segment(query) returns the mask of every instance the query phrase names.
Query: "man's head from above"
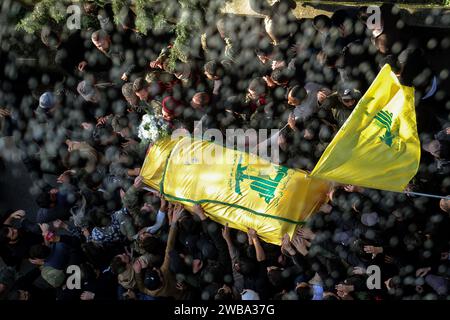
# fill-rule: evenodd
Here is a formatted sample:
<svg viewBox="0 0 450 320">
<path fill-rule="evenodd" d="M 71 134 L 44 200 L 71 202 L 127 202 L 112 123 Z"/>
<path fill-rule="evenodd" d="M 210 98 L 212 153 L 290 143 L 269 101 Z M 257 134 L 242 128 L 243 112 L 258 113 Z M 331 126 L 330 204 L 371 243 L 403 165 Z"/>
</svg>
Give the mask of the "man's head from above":
<svg viewBox="0 0 450 320">
<path fill-rule="evenodd" d="M 96 86 L 94 85 L 92 81 L 86 80 L 82 80 L 77 86 L 77 91 L 84 100 L 88 102 L 97 103 L 100 101 L 100 92 Z"/>
<path fill-rule="evenodd" d="M 117 275 L 118 275 L 126 271 L 131 264 L 130 263 L 130 257 L 125 253 L 117 255 L 112 259 L 112 261 L 110 266 L 111 268 L 111 272 Z"/>
<path fill-rule="evenodd" d="M 295 85 L 289 90 L 288 95 L 288 104 L 292 106 L 297 106 L 301 104 L 306 97 L 307 95 L 307 93 L 303 86 L 297 85 Z"/>
<path fill-rule="evenodd" d="M 339 30 L 339 33 L 341 37 L 346 37 L 352 33 L 353 29 L 352 22 L 347 11 L 347 10 L 342 9 L 334 12 L 331 18 L 331 27 Z"/>
<path fill-rule="evenodd" d="M 273 70 L 270 77 L 275 84 L 279 86 L 286 86 L 291 79 L 293 78 L 294 74 L 293 70 L 286 67 L 280 67 Z"/>
<path fill-rule="evenodd" d="M 45 46 L 46 46 L 51 49 L 57 49 L 61 43 L 61 38 L 58 32 L 54 31 L 51 27 L 47 26 L 44 26 L 41 31 L 41 40 Z"/>
<path fill-rule="evenodd" d="M 313 289 L 309 283 L 305 282 L 301 282 L 297 284 L 295 288 L 295 291 L 299 300 L 312 300 L 314 293 Z"/>
<path fill-rule="evenodd" d="M 136 79 L 133 83 L 133 90 L 135 94 L 141 101 L 145 101 L 148 102 L 156 96 L 157 96 L 162 93 L 162 88 L 160 84 L 155 80 L 152 80 L 148 81 L 141 77 Z"/>
<path fill-rule="evenodd" d="M 261 63 L 265 64 L 273 59 L 275 55 L 275 50 L 273 45 L 270 40 L 266 36 L 259 41 L 258 47 L 255 51 L 256 54 Z"/>
<path fill-rule="evenodd" d="M 51 186 L 47 185 L 41 189 L 36 198 L 36 202 L 40 208 L 52 208 L 56 205 L 57 199 L 58 189 L 54 188 L 51 188 Z"/>
<path fill-rule="evenodd" d="M 214 300 L 228 300 L 230 301 L 234 299 L 233 292 L 233 291 L 229 285 L 225 284 L 217 290 L 217 292 L 214 297 Z"/>
<path fill-rule="evenodd" d="M 32 261 L 33 264 L 39 265 L 43 265 L 46 259 L 50 256 L 51 252 L 51 250 L 48 246 L 41 244 L 37 244 L 32 246 L 29 250 L 29 256 Z"/>
<path fill-rule="evenodd" d="M 131 106 L 136 106 L 139 102 L 140 99 L 136 94 L 133 88 L 133 83 L 129 82 L 123 85 L 121 90 L 122 92 L 123 97 L 126 99 L 127 103 Z"/>
<path fill-rule="evenodd" d="M 129 118 L 125 116 L 119 116 L 117 115 L 112 118 L 111 125 L 114 132 L 120 136 L 124 138 L 126 138 L 130 137 L 131 133 L 131 131 L 130 126 L 131 126 Z"/>
<path fill-rule="evenodd" d="M 171 121 L 182 114 L 184 107 L 181 101 L 178 100 L 171 96 L 166 96 L 162 101 L 162 113 L 164 120 L 169 121 Z"/>
<path fill-rule="evenodd" d="M 238 272 L 245 276 L 252 276 L 256 270 L 257 268 L 257 266 L 253 260 L 249 258 L 243 257 L 239 259 L 239 260 L 234 266 Z"/>
<path fill-rule="evenodd" d="M 163 278 L 160 270 L 156 268 L 152 268 L 154 269 L 147 270 L 145 274 L 144 283 L 144 285 L 147 289 L 152 291 L 161 288 L 162 284 L 162 278 Z"/>
<path fill-rule="evenodd" d="M 339 97 L 344 106 L 350 109 L 355 107 L 357 103 L 361 96 L 361 93 L 356 89 L 350 87 L 341 88 L 338 92 Z"/>
<path fill-rule="evenodd" d="M 206 77 L 210 80 L 218 80 L 224 77 L 225 73 L 225 69 L 220 61 L 213 60 L 208 62 L 204 65 L 204 73 Z"/>
<path fill-rule="evenodd" d="M 138 77 L 133 83 L 133 90 L 135 95 L 142 101 L 146 101 L 149 99 L 150 95 L 149 89 L 150 85 L 143 77 Z"/>
<path fill-rule="evenodd" d="M 209 104 L 210 100 L 210 97 L 208 93 L 204 92 L 198 92 L 196 93 L 195 93 L 191 100 L 191 106 L 195 109 L 201 109 Z"/>
<path fill-rule="evenodd" d="M 276 266 L 269 266 L 271 267 L 267 267 L 267 277 L 272 286 L 278 290 L 281 290 L 289 287 L 289 280 L 287 276 L 289 274 L 284 269 Z"/>
<path fill-rule="evenodd" d="M 332 25 L 331 19 L 328 16 L 324 15 L 317 15 L 313 20 L 313 26 L 318 32 L 323 34 L 324 33 L 328 32 Z"/>
<path fill-rule="evenodd" d="M 156 213 L 156 210 L 153 204 L 147 201 L 145 201 L 140 209 L 141 214 L 149 214 Z"/>
<path fill-rule="evenodd" d="M 107 32 L 103 30 L 98 30 L 94 32 L 93 32 L 91 36 L 91 39 L 93 43 L 100 51 L 107 52 L 109 49 L 111 45 L 111 38 Z"/>
<path fill-rule="evenodd" d="M 259 98 L 264 96 L 266 93 L 266 82 L 263 78 L 259 77 L 258 78 L 254 78 L 250 83 L 248 89 L 248 95 L 250 99 L 255 100 L 259 99 Z"/>
<path fill-rule="evenodd" d="M 38 110 L 42 111 L 48 114 L 52 113 L 55 109 L 57 105 L 57 101 L 55 95 L 51 92 L 45 92 L 40 96 L 39 101 L 39 108 Z"/>
</svg>

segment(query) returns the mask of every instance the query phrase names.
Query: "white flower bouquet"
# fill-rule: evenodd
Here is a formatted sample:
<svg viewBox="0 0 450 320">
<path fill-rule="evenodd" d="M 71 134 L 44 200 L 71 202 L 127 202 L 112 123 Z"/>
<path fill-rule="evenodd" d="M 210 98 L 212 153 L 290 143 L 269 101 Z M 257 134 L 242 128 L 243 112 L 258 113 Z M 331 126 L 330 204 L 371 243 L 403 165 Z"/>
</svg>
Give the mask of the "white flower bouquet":
<svg viewBox="0 0 450 320">
<path fill-rule="evenodd" d="M 143 115 L 143 117 L 138 129 L 138 135 L 141 140 L 146 143 L 152 144 L 159 139 L 168 135 L 169 133 L 169 127 L 167 123 L 161 118 L 150 114 Z"/>
</svg>

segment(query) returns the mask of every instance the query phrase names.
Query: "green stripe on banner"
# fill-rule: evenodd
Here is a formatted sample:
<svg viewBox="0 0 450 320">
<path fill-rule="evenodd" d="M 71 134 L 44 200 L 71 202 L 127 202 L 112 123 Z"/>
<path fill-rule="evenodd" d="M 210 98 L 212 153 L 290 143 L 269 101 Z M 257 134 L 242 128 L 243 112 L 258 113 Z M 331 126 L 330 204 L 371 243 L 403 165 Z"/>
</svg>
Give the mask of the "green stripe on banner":
<svg viewBox="0 0 450 320">
<path fill-rule="evenodd" d="M 303 221 L 295 221 L 290 219 L 272 215 L 261 213 L 240 205 L 226 203 L 221 201 L 204 199 L 196 201 L 189 199 L 178 197 L 168 194 L 164 190 L 164 183 L 166 172 L 168 166 L 168 162 L 171 156 L 171 152 L 166 160 L 162 178 L 160 184 L 160 193 L 165 196 L 174 200 L 192 203 L 195 204 L 209 203 L 220 204 L 231 207 L 244 210 L 252 214 L 285 222 L 298 225 L 303 225 L 307 222 Z"/>
</svg>

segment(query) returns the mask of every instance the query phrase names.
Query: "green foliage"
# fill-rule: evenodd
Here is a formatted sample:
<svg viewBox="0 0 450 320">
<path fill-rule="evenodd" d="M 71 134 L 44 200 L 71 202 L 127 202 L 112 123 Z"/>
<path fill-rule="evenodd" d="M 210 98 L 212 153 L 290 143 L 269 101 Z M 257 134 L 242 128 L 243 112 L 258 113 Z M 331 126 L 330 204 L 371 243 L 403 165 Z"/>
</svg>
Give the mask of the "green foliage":
<svg viewBox="0 0 450 320">
<path fill-rule="evenodd" d="M 112 6 L 112 10 L 114 14 L 114 22 L 117 24 L 121 23 L 120 22 L 120 13 L 123 8 L 128 5 L 128 4 L 127 0 L 112 0 L 111 2 Z"/>
<path fill-rule="evenodd" d="M 173 68 L 178 60 L 186 62 L 188 58 L 187 53 L 187 47 L 189 42 L 193 36 L 198 36 L 205 20 L 205 15 L 216 14 L 218 6 L 217 1 L 199 0 L 85 0 L 80 2 L 92 2 L 101 7 L 103 7 L 110 2 L 114 16 L 114 24 L 121 24 L 121 14 L 124 8 L 131 8 L 136 15 L 135 25 L 137 30 L 141 33 L 145 35 L 151 30 L 161 30 L 174 31 L 176 36 L 169 58 L 169 65 Z M 32 12 L 19 22 L 17 28 L 28 33 L 34 33 L 40 31 L 44 25 L 62 23 L 66 16 L 66 8 L 73 2 L 70 0 L 41 0 L 35 6 Z M 82 27 L 86 28 L 99 25 L 91 19 L 87 19 L 84 14 L 82 17 Z M 230 0 L 217 0 L 222 4 Z"/>
<path fill-rule="evenodd" d="M 43 26 L 48 24 L 49 22 L 58 23 L 62 22 L 64 20 L 66 13 L 66 5 L 65 1 L 49 0 L 43 0 L 36 4 L 32 12 L 19 22 L 17 26 L 17 30 L 22 30 L 28 33 L 33 33 L 41 30 Z"/>
<path fill-rule="evenodd" d="M 135 10 L 136 18 L 135 22 L 136 28 L 139 32 L 145 35 L 146 35 L 148 31 L 151 27 L 151 21 L 149 15 L 148 17 L 147 8 L 147 4 L 152 2 L 153 1 L 139 0 L 135 0 Z"/>
<path fill-rule="evenodd" d="M 188 21 L 183 21 L 178 23 L 175 28 L 176 37 L 169 55 L 169 69 L 173 70 L 177 61 L 179 60 L 183 62 L 187 62 L 188 57 L 186 53 L 187 52 L 186 47 L 190 39 L 190 35 L 192 31 L 192 27 Z"/>
</svg>

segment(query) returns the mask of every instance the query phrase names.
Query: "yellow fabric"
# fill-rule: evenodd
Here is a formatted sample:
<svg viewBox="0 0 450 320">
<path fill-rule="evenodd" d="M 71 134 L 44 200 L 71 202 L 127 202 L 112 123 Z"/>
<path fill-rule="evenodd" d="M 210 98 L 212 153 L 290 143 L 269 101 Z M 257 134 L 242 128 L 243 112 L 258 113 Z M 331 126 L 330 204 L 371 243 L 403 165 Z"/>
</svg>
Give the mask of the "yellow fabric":
<svg viewBox="0 0 450 320">
<path fill-rule="evenodd" d="M 414 88 L 401 85 L 389 65 L 385 65 L 380 72 L 368 90 L 359 102 L 350 116 L 325 151 L 310 176 L 348 184 L 384 190 L 401 192 L 418 171 L 420 157 L 420 142 L 418 137 L 414 101 Z"/>
<path fill-rule="evenodd" d="M 167 138 L 158 141 L 149 150 L 141 172 L 145 183 L 165 195 L 168 200 L 182 203 L 190 211 L 195 204 L 201 204 L 208 216 L 215 221 L 246 232 L 250 228 L 254 228 L 263 240 L 275 244 L 280 244 L 282 236 L 286 233 L 293 235 L 297 226 L 301 224 L 325 202 L 330 183 L 308 177 L 307 172 L 290 169 L 276 165 L 256 156 L 226 148 L 210 142 L 185 137 L 175 142 Z"/>
</svg>

